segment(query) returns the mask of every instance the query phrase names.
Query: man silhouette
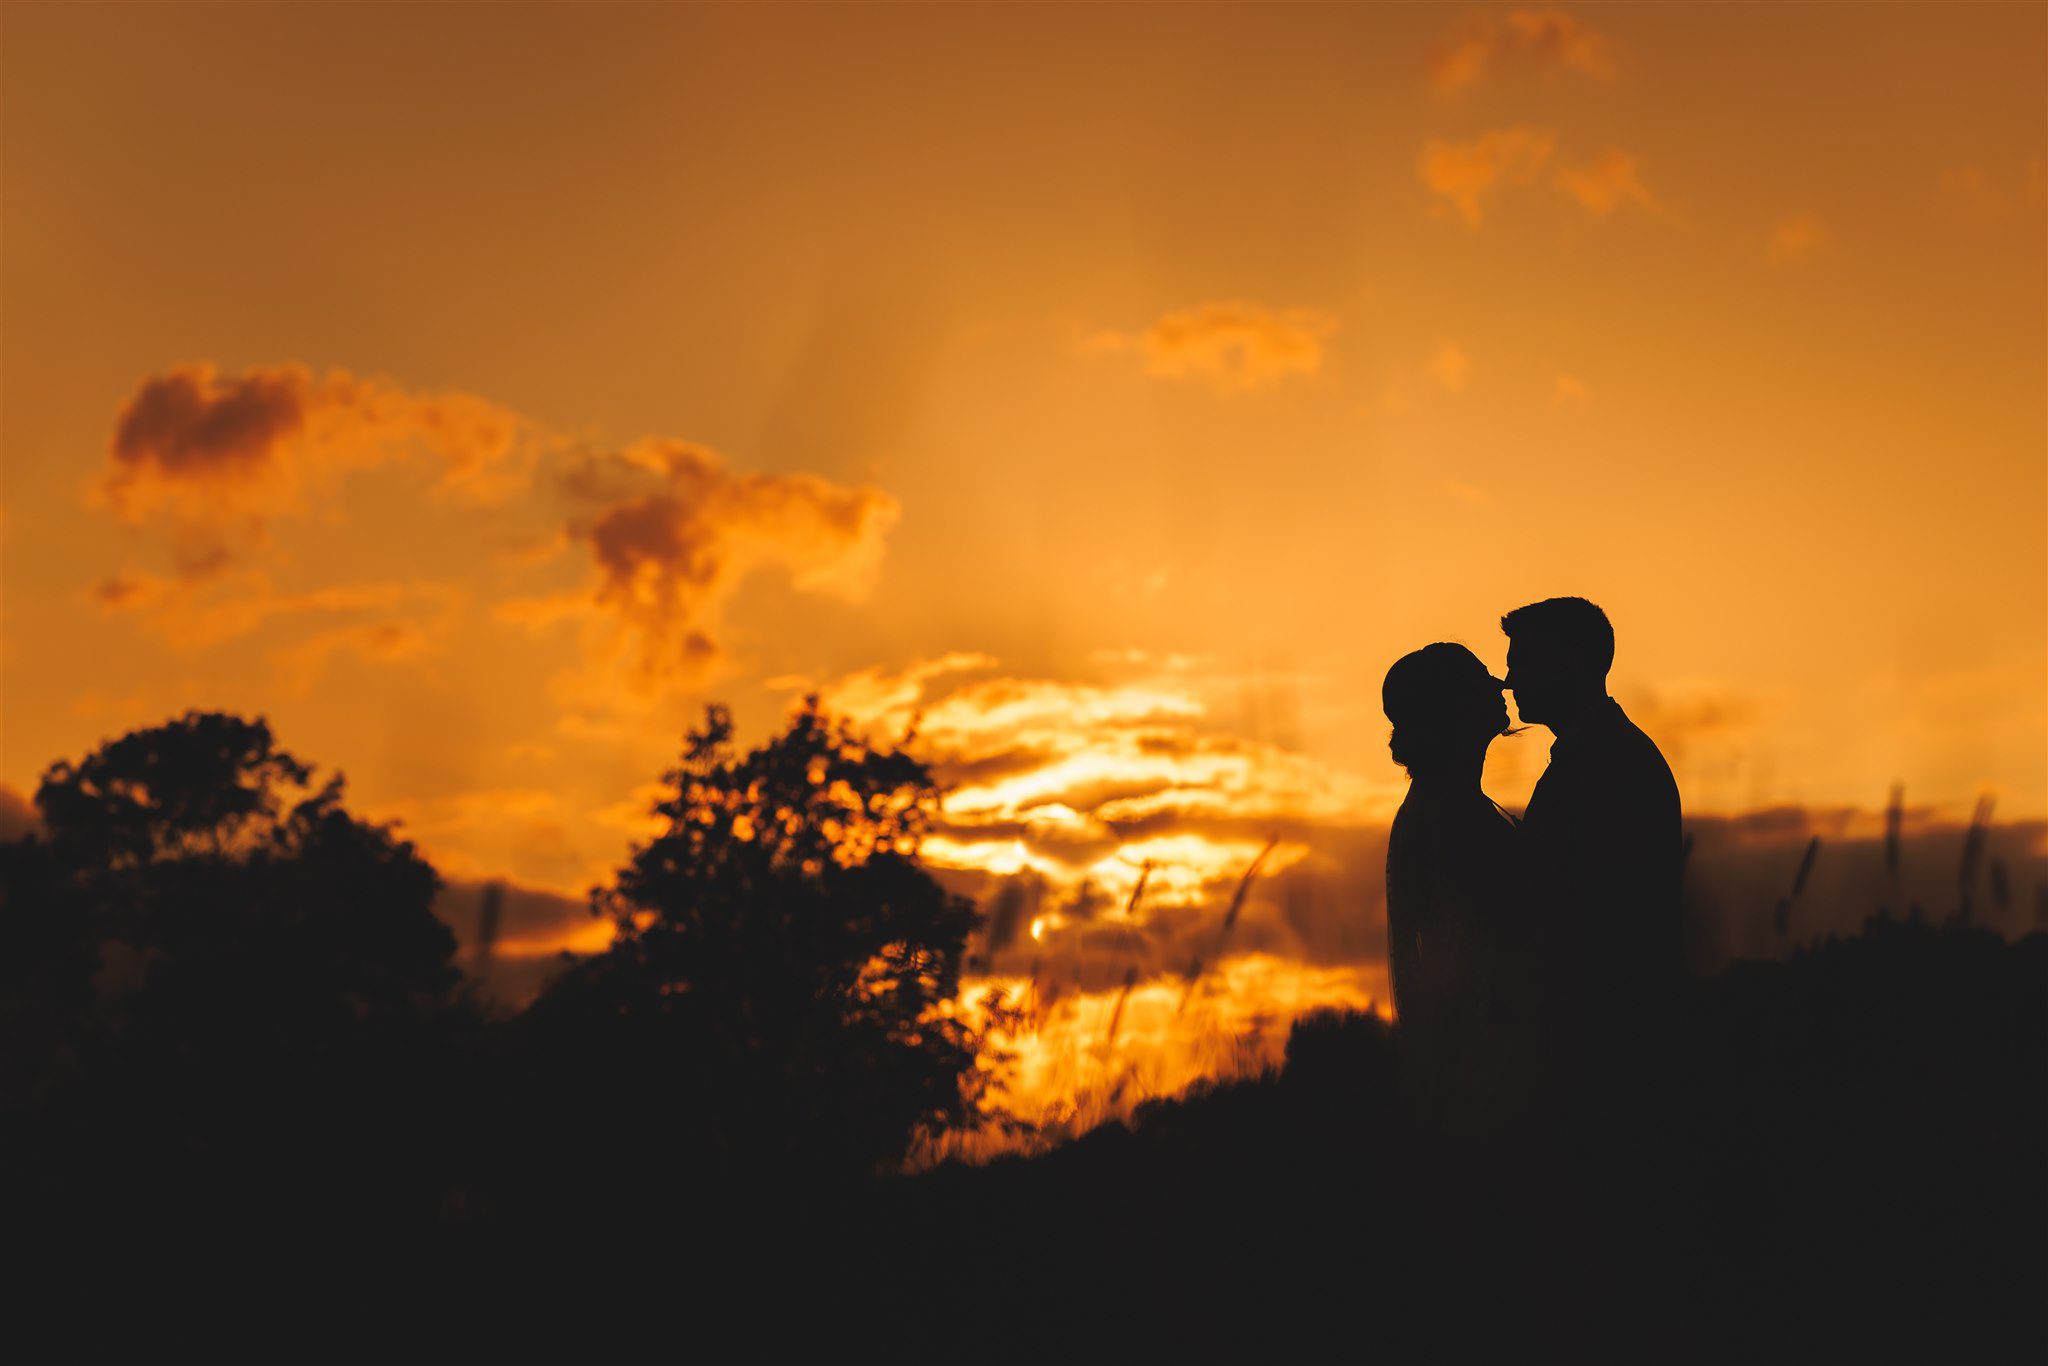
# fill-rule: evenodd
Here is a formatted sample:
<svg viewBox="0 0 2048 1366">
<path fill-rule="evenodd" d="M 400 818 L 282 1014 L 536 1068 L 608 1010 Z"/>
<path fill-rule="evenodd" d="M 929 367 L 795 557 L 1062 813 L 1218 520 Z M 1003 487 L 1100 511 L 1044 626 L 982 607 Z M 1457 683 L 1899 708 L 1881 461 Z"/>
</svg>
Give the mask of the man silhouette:
<svg viewBox="0 0 2048 1366">
<path fill-rule="evenodd" d="M 1655 1355 L 1648 1346 L 1669 1330 L 1668 1297 L 1675 1281 L 1664 1255 L 1685 1219 L 1674 1195 L 1685 1178 L 1670 1145 L 1668 1105 L 1674 1094 L 1678 1010 L 1683 977 L 1680 943 L 1681 808 L 1676 783 L 1659 750 L 1606 692 L 1606 678 L 1614 658 L 1614 632 L 1602 609 L 1579 597 L 1540 601 L 1508 613 L 1500 623 L 1509 640 L 1507 681 L 1522 722 L 1545 725 L 1556 737 L 1519 831 L 1541 1012 L 1541 1079 L 1546 1104 L 1530 1155 L 1541 1165 L 1533 1225 L 1550 1231 L 1536 1300 L 1551 1305 L 1588 1354 Z"/>
<path fill-rule="evenodd" d="M 1682 838 L 1680 798 L 1672 773 L 1656 746 L 1606 693 L 1606 678 L 1614 657 L 1614 632 L 1602 609 L 1580 597 L 1544 600 L 1509 612 L 1500 622 L 1509 639 L 1507 682 L 1522 722 L 1544 725 L 1555 734 L 1550 760 L 1529 801 L 1521 831 L 1536 936 L 1541 937 L 1549 1072 L 1553 1095 L 1575 1127 L 1643 1108 L 1669 1058 L 1655 1056 L 1667 1041 L 1682 980 L 1679 897 Z"/>
</svg>

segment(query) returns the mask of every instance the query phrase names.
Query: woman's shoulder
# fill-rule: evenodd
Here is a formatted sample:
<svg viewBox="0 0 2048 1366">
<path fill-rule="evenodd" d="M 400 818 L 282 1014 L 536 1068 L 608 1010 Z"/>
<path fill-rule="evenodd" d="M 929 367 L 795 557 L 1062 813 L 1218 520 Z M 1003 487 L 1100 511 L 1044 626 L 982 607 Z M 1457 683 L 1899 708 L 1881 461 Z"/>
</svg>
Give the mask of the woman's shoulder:
<svg viewBox="0 0 2048 1366">
<path fill-rule="evenodd" d="M 1455 814 L 1456 824 L 1461 830 L 1483 836 L 1511 835 L 1520 825 L 1515 816 L 1481 792 L 1475 792 L 1458 804 Z"/>
<path fill-rule="evenodd" d="M 1516 857 L 1517 839 L 1515 823 L 1482 796 L 1475 796 L 1431 813 L 1427 819 L 1426 831 L 1407 843 L 1428 848 L 1428 859 L 1440 869 L 1439 875 L 1457 883 L 1486 888 L 1507 875 Z"/>
<path fill-rule="evenodd" d="M 1395 813 L 1388 832 L 1387 856 L 1390 869 L 1405 869 L 1424 860 L 1426 849 L 1433 841 L 1429 818 L 1411 802 L 1405 802 Z"/>
<path fill-rule="evenodd" d="M 1391 822 L 1389 834 L 1391 840 L 1415 839 L 1423 836 L 1433 827 L 1435 814 L 1431 803 L 1419 797 L 1411 790 L 1397 809 Z"/>
<path fill-rule="evenodd" d="M 1459 848 L 1511 840 L 1519 824 L 1514 817 L 1482 794 L 1419 797 L 1411 792 L 1396 812 L 1389 830 L 1390 843 L 1445 843 Z"/>
</svg>

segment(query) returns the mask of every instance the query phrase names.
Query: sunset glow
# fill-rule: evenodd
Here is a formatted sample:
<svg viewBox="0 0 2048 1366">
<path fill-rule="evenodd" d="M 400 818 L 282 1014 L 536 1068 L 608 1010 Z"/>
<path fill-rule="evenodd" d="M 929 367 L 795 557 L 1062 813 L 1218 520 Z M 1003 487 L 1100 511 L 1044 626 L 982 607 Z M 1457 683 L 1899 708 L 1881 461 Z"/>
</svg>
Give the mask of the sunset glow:
<svg viewBox="0 0 2048 1366">
<path fill-rule="evenodd" d="M 1392 1018 L 1386 972 L 1369 966 L 1320 968 L 1262 953 L 1230 958 L 1221 969 L 1196 982 L 1169 975 L 1109 991 L 1048 992 L 1031 978 L 975 978 L 964 985 L 963 999 L 972 1002 L 995 990 L 1026 1011 L 1022 1029 L 997 1032 L 993 1042 L 1013 1059 L 999 1070 L 1002 1085 L 986 1099 L 985 1108 L 1028 1120 L 1039 1128 L 1029 1139 L 1016 1139 L 994 1129 L 960 1132 L 923 1145 L 911 1158 L 916 1165 L 958 1155 L 980 1159 L 999 1153 L 1036 1150 L 1130 1112 L 1147 1099 L 1180 1094 L 1196 1082 L 1256 1076 L 1280 1064 L 1291 1023 L 1316 1009 L 1368 1010 Z"/>
</svg>

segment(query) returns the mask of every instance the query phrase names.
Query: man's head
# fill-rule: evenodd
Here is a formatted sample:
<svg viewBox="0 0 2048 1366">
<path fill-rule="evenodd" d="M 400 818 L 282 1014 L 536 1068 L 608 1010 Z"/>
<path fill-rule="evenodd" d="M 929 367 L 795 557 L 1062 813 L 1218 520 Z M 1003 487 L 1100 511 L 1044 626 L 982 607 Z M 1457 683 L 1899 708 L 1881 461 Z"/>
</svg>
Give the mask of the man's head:
<svg viewBox="0 0 2048 1366">
<path fill-rule="evenodd" d="M 1507 686 L 1513 693 L 1521 722 L 1554 726 L 1606 695 L 1605 679 L 1614 658 L 1614 634 L 1610 623 L 1599 607 L 1582 598 L 1561 596 L 1521 607 L 1504 615 L 1500 625 L 1509 638 Z"/>
</svg>

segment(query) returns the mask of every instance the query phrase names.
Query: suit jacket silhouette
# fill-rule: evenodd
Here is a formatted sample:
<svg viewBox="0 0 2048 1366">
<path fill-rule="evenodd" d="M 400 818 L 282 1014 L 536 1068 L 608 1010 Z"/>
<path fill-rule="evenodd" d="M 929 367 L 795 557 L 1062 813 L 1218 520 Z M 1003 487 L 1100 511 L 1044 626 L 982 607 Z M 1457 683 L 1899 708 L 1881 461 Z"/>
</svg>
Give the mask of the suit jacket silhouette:
<svg viewBox="0 0 2048 1366">
<path fill-rule="evenodd" d="M 1547 944 L 1547 989 L 1555 1062 L 1564 1072 L 1589 1080 L 1641 1058 L 1670 1024 L 1683 974 L 1680 940 L 1680 880 L 1683 837 L 1679 793 L 1669 767 L 1653 743 L 1609 697 L 1582 716 L 1552 746 L 1550 763 L 1533 792 L 1521 828 L 1539 926 Z"/>
</svg>

